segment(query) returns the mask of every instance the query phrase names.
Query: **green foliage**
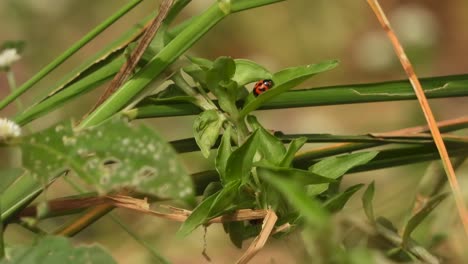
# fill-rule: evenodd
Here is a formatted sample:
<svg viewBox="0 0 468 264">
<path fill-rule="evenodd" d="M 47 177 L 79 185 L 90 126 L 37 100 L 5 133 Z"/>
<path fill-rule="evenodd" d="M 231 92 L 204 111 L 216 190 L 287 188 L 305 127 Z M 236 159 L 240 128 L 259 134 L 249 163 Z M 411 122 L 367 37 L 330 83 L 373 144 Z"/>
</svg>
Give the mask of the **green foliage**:
<svg viewBox="0 0 468 264">
<path fill-rule="evenodd" d="M 23 164 L 33 176 L 46 183 L 66 170 L 71 169 L 76 172 L 78 176 L 93 186 L 101 193 L 105 193 L 125 187 L 129 187 L 142 192 L 165 198 L 183 199 L 190 198 L 193 193 L 190 179 L 181 165 L 178 161 L 174 151 L 156 132 L 145 126 L 132 126 L 127 122 L 120 119 L 113 119 L 98 126 L 87 129 L 74 129 L 69 121 L 51 128 L 24 138 L 20 145 L 23 152 Z"/>
<path fill-rule="evenodd" d="M 362 195 L 362 200 L 364 211 L 369 221 L 373 223 L 375 222 L 375 218 L 374 213 L 372 202 L 374 197 L 375 185 L 373 181 L 367 188 L 363 196 Z"/>
<path fill-rule="evenodd" d="M 237 180 L 241 180 L 245 182 L 248 178 L 250 174 L 249 173 L 252 167 L 253 163 L 253 159 L 258 147 L 259 137 L 259 133 L 256 131 L 250 136 L 244 144 L 234 151 L 232 153 L 229 157 L 227 161 L 226 172 L 226 182 Z"/>
<path fill-rule="evenodd" d="M 419 226 L 424 219 L 426 219 L 429 214 L 447 197 L 447 194 L 440 194 L 430 199 L 424 207 L 417 213 L 409 219 L 404 229 L 404 232 L 402 237 L 403 241 L 403 245 L 407 244 L 412 232 Z"/>
<path fill-rule="evenodd" d="M 334 68 L 338 65 L 338 61 L 325 61 L 325 62 L 298 67 L 294 67 L 283 70 L 273 74 L 272 79 L 275 87 L 263 93 L 259 96 L 255 100 L 247 101 L 240 114 L 241 117 L 244 117 L 268 101 L 281 94 L 298 85 L 309 78 L 319 73 L 324 72 L 330 70 Z"/>
<path fill-rule="evenodd" d="M 0 261 L 1 264 L 13 263 L 18 264 L 26 264 L 30 263 L 45 264 L 57 264 L 61 263 L 80 264 L 87 264 L 116 263 L 109 254 L 100 247 L 95 245 L 91 246 L 86 246 L 74 247 L 70 241 L 66 238 L 62 237 L 47 236 L 39 239 L 31 246 L 20 246 L 9 249 L 7 252 L 6 258 Z"/>
<path fill-rule="evenodd" d="M 129 80 L 76 126 L 67 120 L 39 132 L 16 138 L 0 146 L 20 146 L 23 168 L 0 170 L 1 224 L 16 222 L 15 213 L 29 204 L 58 177 L 69 171 L 87 185 L 101 195 L 116 192 L 124 188 L 140 195 L 194 202 L 194 189 L 203 196 L 176 234 L 186 236 L 199 226 L 210 224 L 210 220 L 243 209 L 273 210 L 278 217 L 275 227 L 290 223 L 290 229 L 274 235 L 280 238 L 301 229 L 306 251 L 312 256 L 330 263 L 373 263 L 373 252 L 362 243 L 351 245 L 340 232 L 347 227 L 336 222 L 346 218 L 346 212 L 336 220 L 333 214 L 339 214 L 349 201 L 365 184 L 360 182 L 343 190 L 339 185 L 347 173 L 428 160 L 436 155 L 430 139 L 422 137 L 386 140 L 369 135 L 352 136 L 322 135 L 285 135 L 280 132 L 273 134 L 259 122 L 253 114 L 256 109 L 285 108 L 316 105 L 412 99 L 407 82 L 336 86 L 302 91 L 290 91 L 311 77 L 335 68 L 339 63 L 334 60 L 284 69 L 274 73 L 253 61 L 225 56 L 212 60 L 189 56 L 187 60 L 180 60 L 181 56 L 215 25 L 231 13 L 274 3 L 281 0 L 217 0 L 204 12 L 172 28 L 171 24 L 190 0 L 177 0 Z M 143 32 L 142 25 L 150 21 L 149 16 L 66 75 L 53 86 L 53 90 L 26 109 L 15 114 L 14 121 L 24 125 L 81 96 L 104 83 L 117 73 L 132 51 L 137 39 Z M 375 248 L 393 260 L 437 263 L 437 259 L 412 238 L 413 233 L 444 198 L 444 194 L 433 197 L 422 209 L 408 220 L 403 230 L 386 218 L 375 216 L 373 203 L 375 188 L 373 181 L 362 194 L 363 209 L 370 223 L 364 222 L 358 226 L 367 232 L 360 241 L 379 240 Z M 198 149 L 206 159 L 215 148 L 214 174 L 200 173 L 194 178 L 195 188 L 172 147 L 155 131 L 144 125 L 132 125 L 118 117 L 135 118 L 182 115 L 197 114 L 193 126 L 193 138 L 183 140 L 184 148 L 177 148 L 181 153 Z M 32 246 L 18 246 L 7 248 L 7 256 L 0 263 L 116 263 L 99 247 L 73 247 L 66 238 L 46 236 L 36 240 Z M 0 101 L 0 108 L 5 107 L 61 63 L 79 48 L 139 2 L 135 0 L 93 31 L 6 98 Z M 452 76 L 441 79 L 431 78 L 424 81 L 430 96 L 466 96 L 466 76 Z M 223 222 L 224 229 L 235 246 L 241 248 L 245 240 L 258 235 L 262 229 L 261 218 L 250 221 Z M 359 142 L 331 149 L 315 149 L 299 158 L 297 153 L 306 142 Z M 249 85 L 264 79 L 273 79 L 273 87 L 255 98 L 249 90 Z M 35 207 L 38 219 L 32 219 L 35 223 L 50 215 L 52 209 L 44 200 Z M 454 146 L 453 153 L 466 155 L 464 138 L 447 139 Z M 381 150 L 361 150 L 395 142 L 417 146 L 391 147 Z M 89 225 L 108 211 L 87 217 L 88 222 L 78 224 Z M 156 93 L 148 97 L 150 83 L 160 85 Z M 467 127 L 462 122 L 446 130 Z M 183 65 L 173 64 L 179 60 Z"/>
<path fill-rule="evenodd" d="M 211 148 L 215 143 L 218 137 L 220 131 L 224 122 L 224 116 L 220 114 L 215 110 L 207 110 L 200 114 L 197 118 L 194 123 L 194 136 L 197 144 L 205 157 L 209 156 Z"/>
</svg>

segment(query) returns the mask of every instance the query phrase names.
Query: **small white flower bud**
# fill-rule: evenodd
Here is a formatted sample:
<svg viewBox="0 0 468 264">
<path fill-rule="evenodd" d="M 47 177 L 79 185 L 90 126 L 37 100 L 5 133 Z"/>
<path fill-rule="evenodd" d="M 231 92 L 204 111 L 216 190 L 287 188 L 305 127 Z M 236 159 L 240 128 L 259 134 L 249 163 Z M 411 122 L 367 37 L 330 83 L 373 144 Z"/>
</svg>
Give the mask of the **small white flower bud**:
<svg viewBox="0 0 468 264">
<path fill-rule="evenodd" d="M 2 69 L 9 68 L 14 62 L 18 61 L 21 57 L 18 53 L 16 49 L 12 48 L 8 48 L 0 52 L 0 68 Z"/>
<path fill-rule="evenodd" d="M 18 137 L 21 135 L 21 130 L 20 126 L 13 122 L 5 118 L 0 118 L 0 140 L 3 140 Z"/>
</svg>

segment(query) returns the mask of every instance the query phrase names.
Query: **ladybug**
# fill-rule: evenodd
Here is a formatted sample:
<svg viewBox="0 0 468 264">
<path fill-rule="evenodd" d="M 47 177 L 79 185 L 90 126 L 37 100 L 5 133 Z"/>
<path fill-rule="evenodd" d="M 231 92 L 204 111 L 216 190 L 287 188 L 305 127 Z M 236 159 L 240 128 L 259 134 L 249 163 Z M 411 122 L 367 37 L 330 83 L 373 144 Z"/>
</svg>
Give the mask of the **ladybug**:
<svg viewBox="0 0 468 264">
<path fill-rule="evenodd" d="M 266 91 L 270 89 L 274 85 L 273 81 L 268 79 L 263 79 L 265 80 L 261 80 L 256 83 L 253 90 L 253 93 L 255 96 L 256 97 Z"/>
</svg>

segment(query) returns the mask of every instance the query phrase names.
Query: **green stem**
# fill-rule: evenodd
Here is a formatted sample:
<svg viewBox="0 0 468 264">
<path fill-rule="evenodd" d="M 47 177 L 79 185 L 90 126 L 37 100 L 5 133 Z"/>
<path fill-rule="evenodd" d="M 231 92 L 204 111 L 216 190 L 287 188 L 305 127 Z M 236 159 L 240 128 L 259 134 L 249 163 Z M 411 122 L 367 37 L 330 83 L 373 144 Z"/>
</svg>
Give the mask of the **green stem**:
<svg viewBox="0 0 468 264">
<path fill-rule="evenodd" d="M 133 0 L 117 12 L 95 28 L 87 34 L 80 40 L 62 54 L 55 59 L 30 79 L 9 95 L 0 102 L 0 110 L 4 108 L 13 101 L 25 92 L 42 79 L 53 70 L 60 65 L 71 56 L 111 25 L 121 17 L 142 1 L 143 0 Z"/>
<path fill-rule="evenodd" d="M 303 90 L 295 90 L 286 92 L 267 102 L 259 108 L 259 110 L 282 109 L 289 108 L 319 106 L 345 104 L 410 100 L 416 99 L 410 83 L 406 80 L 388 82 L 333 86 L 312 88 Z M 451 76 L 446 76 L 420 79 L 428 98 L 439 98 L 468 96 L 468 75 L 455 75 Z M 200 110 L 188 104 L 179 103 L 181 104 L 161 105 L 146 105 L 138 106 L 135 111 L 137 118 L 149 118 L 173 116 L 191 115 L 198 114 Z"/>
<path fill-rule="evenodd" d="M 10 69 L 8 69 L 6 73 L 8 83 L 10 90 L 11 94 L 12 93 L 16 90 L 16 82 L 14 72 Z M 18 99 L 14 101 L 16 102 L 18 111 L 22 111 L 23 110 L 23 106 L 22 102 Z"/>
<path fill-rule="evenodd" d="M 3 259 L 4 255 L 5 257 L 4 238 L 4 227 L 3 220 L 4 219 L 0 218 L 0 259 Z M 2 208 L 0 203 L 0 213 L 2 213 Z"/>
<path fill-rule="evenodd" d="M 213 4 L 210 8 L 170 42 L 136 74 L 93 112 L 81 123 L 81 127 L 96 125 L 108 118 L 120 110 L 134 98 L 144 90 L 149 83 L 161 73 L 181 55 L 187 50 L 210 29 L 227 15 L 220 10 L 217 4 Z"/>
<path fill-rule="evenodd" d="M 157 77 L 171 64 L 176 60 L 185 52 L 197 41 L 214 26 L 229 14 L 229 9 L 233 7 L 236 12 L 247 9 L 278 2 L 278 0 L 240 0 L 231 2 L 221 3 L 217 2 L 210 7 L 202 14 L 196 18 L 182 31 L 171 41 L 137 73 L 99 107 L 93 112 L 81 123 L 81 127 L 96 125 L 115 114 L 126 106 L 133 98 L 142 93 L 148 84 Z"/>
</svg>

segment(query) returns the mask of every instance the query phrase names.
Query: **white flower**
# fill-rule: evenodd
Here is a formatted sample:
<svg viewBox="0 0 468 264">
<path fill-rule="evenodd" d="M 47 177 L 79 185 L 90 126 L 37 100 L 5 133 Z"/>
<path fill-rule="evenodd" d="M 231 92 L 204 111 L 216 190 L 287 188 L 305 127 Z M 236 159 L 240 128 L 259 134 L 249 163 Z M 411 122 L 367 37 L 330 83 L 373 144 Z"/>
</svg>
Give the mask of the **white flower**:
<svg viewBox="0 0 468 264">
<path fill-rule="evenodd" d="M 5 118 L 0 118 L 0 140 L 8 139 L 16 137 L 19 137 L 21 133 L 21 128 L 15 123 Z"/>
<path fill-rule="evenodd" d="M 8 48 L 0 52 L 0 68 L 9 68 L 13 63 L 21 58 L 16 49 L 12 48 Z"/>
</svg>

